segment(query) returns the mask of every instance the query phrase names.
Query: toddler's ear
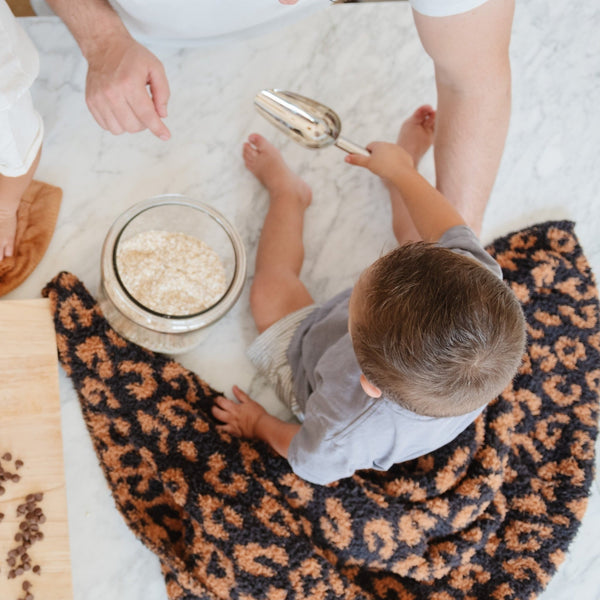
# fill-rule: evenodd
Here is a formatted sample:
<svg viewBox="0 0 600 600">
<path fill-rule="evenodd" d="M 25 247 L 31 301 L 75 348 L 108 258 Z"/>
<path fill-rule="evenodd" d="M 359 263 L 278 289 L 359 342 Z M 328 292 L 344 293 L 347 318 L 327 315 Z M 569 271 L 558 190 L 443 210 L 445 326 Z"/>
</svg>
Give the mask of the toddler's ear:
<svg viewBox="0 0 600 600">
<path fill-rule="evenodd" d="M 382 393 L 380 389 L 376 386 L 368 381 L 365 376 L 361 372 L 360 378 L 360 382 L 363 389 L 367 395 L 373 398 L 377 398 L 381 397 Z"/>
</svg>

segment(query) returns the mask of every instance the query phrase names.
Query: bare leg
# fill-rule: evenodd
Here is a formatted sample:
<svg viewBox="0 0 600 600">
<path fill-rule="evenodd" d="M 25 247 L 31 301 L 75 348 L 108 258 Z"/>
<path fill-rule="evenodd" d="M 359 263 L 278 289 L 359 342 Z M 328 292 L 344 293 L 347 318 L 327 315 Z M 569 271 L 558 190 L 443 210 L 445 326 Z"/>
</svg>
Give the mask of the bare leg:
<svg viewBox="0 0 600 600">
<path fill-rule="evenodd" d="M 17 221 L 17 212 L 21 198 L 27 188 L 32 180 L 38 165 L 41 153 L 41 148 L 37 155 L 27 173 L 17 177 L 8 177 L 0 174 L 0 261 L 13 255 L 14 251 L 14 244 Z"/>
<path fill-rule="evenodd" d="M 405 120 L 401 127 L 397 140 L 398 145 L 402 146 L 412 157 L 416 169 L 421 159 L 433 142 L 435 126 L 435 111 L 430 105 L 423 105 L 416 110 L 411 117 Z M 410 241 L 417 241 L 421 239 L 406 207 L 402 195 L 396 187 L 386 184 L 389 189 L 392 212 L 392 225 L 395 237 L 400 245 Z"/>
<path fill-rule="evenodd" d="M 448 17 L 428 17 L 413 11 L 416 26 L 425 49 L 434 61 L 438 100 L 434 149 L 437 187 L 457 209 L 469 225 L 479 235 L 486 206 L 494 184 L 504 147 L 510 117 L 511 83 L 509 48 L 515 0 L 488 0 L 485 4 L 468 12 Z"/>
<path fill-rule="evenodd" d="M 286 165 L 279 151 L 259 134 L 251 134 L 243 148 L 243 155 L 246 166 L 266 188 L 270 197 L 270 204 L 261 233 L 257 251 L 255 273 L 250 294 L 251 311 L 259 333 L 286 315 L 314 302 L 299 277 L 304 257 L 303 235 L 304 214 L 312 199 L 312 193 L 308 185 Z"/>
</svg>

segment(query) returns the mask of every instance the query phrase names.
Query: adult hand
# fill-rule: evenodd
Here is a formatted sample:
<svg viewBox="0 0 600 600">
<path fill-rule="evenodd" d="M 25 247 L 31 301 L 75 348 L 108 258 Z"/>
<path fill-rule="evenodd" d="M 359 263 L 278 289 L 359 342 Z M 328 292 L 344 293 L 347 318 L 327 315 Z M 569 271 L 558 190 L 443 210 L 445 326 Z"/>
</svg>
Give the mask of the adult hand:
<svg viewBox="0 0 600 600">
<path fill-rule="evenodd" d="M 217 398 L 212 409 L 213 416 L 225 424 L 218 427 L 220 430 L 239 437 L 253 438 L 257 437 L 257 423 L 262 416 L 268 414 L 264 408 L 236 386 L 233 386 L 232 391 L 238 403 L 222 396 Z"/>
<path fill-rule="evenodd" d="M 161 140 L 169 140 L 170 132 L 162 120 L 167 116 L 167 104 L 170 94 L 169 87 L 164 68 L 159 59 L 142 45 L 128 35 L 124 35 L 110 40 L 86 55 L 88 62 L 88 71 L 86 85 L 86 101 L 89 109 L 100 126 L 114 134 L 131 133 L 148 129 Z"/>
<path fill-rule="evenodd" d="M 351 164 L 364 167 L 384 179 L 389 180 L 399 173 L 406 169 L 414 170 L 414 163 L 412 158 L 406 150 L 397 144 L 382 142 L 372 142 L 365 148 L 369 151 L 370 155 L 366 156 L 355 154 L 350 154 L 345 157 L 345 161 Z"/>
<path fill-rule="evenodd" d="M 16 211 L 8 210 L 4 210 L 2 206 L 0 206 L 0 262 L 5 258 L 13 256 L 14 250 L 14 242 L 17 223 Z"/>
</svg>

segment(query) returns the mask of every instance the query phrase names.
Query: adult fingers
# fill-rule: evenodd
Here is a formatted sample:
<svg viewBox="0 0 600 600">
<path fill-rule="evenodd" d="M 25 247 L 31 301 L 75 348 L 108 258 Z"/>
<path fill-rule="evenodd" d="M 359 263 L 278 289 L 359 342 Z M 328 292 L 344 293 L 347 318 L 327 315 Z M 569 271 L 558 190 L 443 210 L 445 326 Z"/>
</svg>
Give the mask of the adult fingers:
<svg viewBox="0 0 600 600">
<path fill-rule="evenodd" d="M 119 134 L 124 132 L 133 133 L 141 131 L 146 128 L 138 118 L 133 110 L 125 98 L 122 98 L 111 106 L 111 111 L 107 117 L 105 117 L 110 126 L 110 130 L 112 133 Z"/>
<path fill-rule="evenodd" d="M 12 256 L 12 246 L 7 243 L 5 244 L 0 244 L 0 263 L 4 258 L 8 258 Z"/>
<path fill-rule="evenodd" d="M 155 109 L 158 115 L 162 118 L 167 117 L 167 106 L 170 96 L 170 90 L 168 80 L 162 63 L 152 67 L 149 73 L 149 78 L 148 82 Z"/>
<path fill-rule="evenodd" d="M 161 120 L 155 109 L 154 104 L 145 85 L 141 85 L 125 94 L 116 95 L 92 96 L 87 103 L 90 111 L 100 126 L 116 135 L 126 132 L 133 133 L 141 131 L 148 128 L 158 137 L 164 140 L 169 139 L 171 133 Z"/>
<path fill-rule="evenodd" d="M 167 141 L 170 137 L 170 132 L 159 116 L 154 103 L 146 87 L 142 88 L 136 88 L 135 93 L 128 98 L 128 103 L 130 108 L 141 124 L 143 128 L 147 128 L 156 136 L 161 139 Z"/>
<path fill-rule="evenodd" d="M 100 99 L 97 97 L 88 101 L 88 107 L 93 116 L 101 127 L 106 130 L 115 135 L 119 135 L 127 131 L 130 132 L 139 131 L 142 127 L 124 99 L 116 100 L 112 100 L 108 98 Z"/>
<path fill-rule="evenodd" d="M 109 111 L 98 108 L 91 102 L 89 100 L 86 102 L 90 112 L 100 127 L 105 130 L 110 131 L 109 123 L 105 117 L 104 112 L 109 112 Z"/>
</svg>

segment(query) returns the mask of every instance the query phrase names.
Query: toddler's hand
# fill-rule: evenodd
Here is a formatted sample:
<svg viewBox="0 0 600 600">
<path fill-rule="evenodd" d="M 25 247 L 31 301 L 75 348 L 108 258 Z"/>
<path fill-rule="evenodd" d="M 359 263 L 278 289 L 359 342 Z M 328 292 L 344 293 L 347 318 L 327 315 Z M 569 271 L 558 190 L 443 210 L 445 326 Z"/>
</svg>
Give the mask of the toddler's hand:
<svg viewBox="0 0 600 600">
<path fill-rule="evenodd" d="M 222 396 L 217 398 L 212 409 L 212 415 L 225 424 L 218 427 L 221 431 L 240 437 L 252 438 L 256 437 L 256 425 L 261 416 L 267 412 L 262 406 L 253 400 L 244 392 L 234 385 L 232 389 L 234 395 L 238 402 L 235 402 Z"/>
<path fill-rule="evenodd" d="M 382 142 L 372 142 L 366 147 L 371 156 L 364 156 L 356 154 L 350 154 L 345 157 L 345 161 L 351 164 L 367 168 L 375 174 L 385 179 L 391 179 L 400 172 L 405 169 L 414 169 L 414 163 L 412 158 L 409 153 L 397 144 Z"/>
</svg>

